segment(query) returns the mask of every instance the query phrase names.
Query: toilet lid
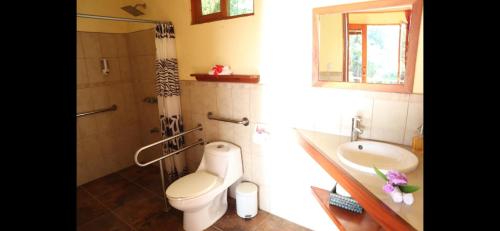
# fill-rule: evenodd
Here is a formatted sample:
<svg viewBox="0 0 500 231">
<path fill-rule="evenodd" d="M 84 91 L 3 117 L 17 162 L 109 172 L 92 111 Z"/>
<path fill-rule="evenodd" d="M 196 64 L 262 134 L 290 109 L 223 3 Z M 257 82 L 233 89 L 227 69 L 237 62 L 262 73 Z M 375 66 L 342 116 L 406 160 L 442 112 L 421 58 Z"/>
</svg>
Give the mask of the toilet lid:
<svg viewBox="0 0 500 231">
<path fill-rule="evenodd" d="M 184 176 L 177 180 L 173 183 L 167 188 L 166 193 L 167 197 L 172 198 L 189 198 L 196 197 L 208 191 L 214 187 L 217 183 L 218 177 L 214 175 L 204 171 L 197 171 L 197 172 Z"/>
</svg>

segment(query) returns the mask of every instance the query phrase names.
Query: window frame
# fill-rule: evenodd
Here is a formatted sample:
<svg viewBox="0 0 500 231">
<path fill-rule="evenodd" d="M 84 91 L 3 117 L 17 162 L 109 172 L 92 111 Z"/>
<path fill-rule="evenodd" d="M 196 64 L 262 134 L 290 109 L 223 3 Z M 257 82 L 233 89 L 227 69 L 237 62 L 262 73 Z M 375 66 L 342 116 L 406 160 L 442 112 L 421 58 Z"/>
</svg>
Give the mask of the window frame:
<svg viewBox="0 0 500 231">
<path fill-rule="evenodd" d="M 191 10 L 192 20 L 191 25 L 199 24 L 216 21 L 223 20 L 231 19 L 241 17 L 250 16 L 254 15 L 255 11 L 255 1 L 253 0 L 253 12 L 251 13 L 244 14 L 232 16 L 229 16 L 229 10 L 228 8 L 229 4 L 229 0 L 220 0 L 220 4 L 221 10 L 220 12 L 211 14 L 205 15 L 202 14 L 201 0 L 191 0 Z"/>
</svg>

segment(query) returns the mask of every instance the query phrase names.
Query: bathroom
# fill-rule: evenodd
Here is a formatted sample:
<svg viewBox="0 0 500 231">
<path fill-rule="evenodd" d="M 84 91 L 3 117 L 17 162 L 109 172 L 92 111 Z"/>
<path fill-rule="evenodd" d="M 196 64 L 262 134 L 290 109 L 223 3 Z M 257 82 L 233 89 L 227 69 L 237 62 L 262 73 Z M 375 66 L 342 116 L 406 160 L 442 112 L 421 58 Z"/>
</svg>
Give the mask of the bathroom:
<svg viewBox="0 0 500 231">
<path fill-rule="evenodd" d="M 371 84 L 352 83 L 347 87 L 317 84 L 321 74 L 314 66 L 322 66 L 323 53 L 318 54 L 317 28 L 312 16 L 324 9 L 341 5 L 363 5 L 363 1 L 343 0 L 297 1 L 227 0 L 241 4 L 242 15 L 215 20 L 192 15 L 195 2 L 220 2 L 226 5 L 226 1 L 122 0 L 77 0 L 77 57 L 77 113 L 104 111 L 77 117 L 77 230 L 183 230 L 183 211 L 173 208 L 166 199 L 165 190 L 182 177 L 196 172 L 204 156 L 204 145 L 195 145 L 173 156 L 143 167 L 136 165 L 160 158 L 166 153 L 161 144 L 142 150 L 136 162 L 134 158 L 139 149 L 166 138 L 162 118 L 174 108 L 183 119 L 178 122 L 184 132 L 202 125 L 201 128 L 182 136 L 185 147 L 203 140 L 206 146 L 215 140 L 235 144 L 241 152 L 241 176 L 227 188 L 228 211 L 219 219 L 215 221 L 205 230 L 358 230 L 343 227 L 324 209 L 311 188 L 331 189 L 345 178 L 336 179 L 321 162 L 311 154 L 299 137 L 335 137 L 334 143 L 341 143 L 352 135 L 353 117 L 359 117 L 361 130 L 359 140 L 368 139 L 404 147 L 411 150 L 423 129 L 423 21 L 417 13 L 422 1 L 401 1 L 397 4 L 412 6 L 419 24 L 411 24 L 409 36 L 416 39 L 408 43 L 407 72 L 407 81 L 394 87 L 357 87 Z M 167 50 L 166 55 L 177 62 L 174 75 L 178 76 L 178 97 L 158 96 L 157 63 L 160 48 Z M 243 219 L 236 214 L 236 188 L 239 183 L 249 181 L 257 186 L 258 214 L 251 219 Z M 386 206 L 398 211 L 416 210 L 417 218 L 394 218 L 394 223 L 408 224 L 407 230 L 422 230 L 422 184 L 412 205 L 396 204 Z M 215 64 L 227 65 L 234 74 L 244 76 L 235 81 L 200 81 Z M 155 37 L 156 22 L 169 23 L 166 48 L 161 46 L 162 40 Z M 366 220 L 389 230 L 393 221 L 385 223 L 370 212 L 378 210 L 364 206 Z M 248 126 L 209 118 L 225 118 L 238 121 L 245 117 L 249 122 Z M 409 184 L 421 184 L 421 177 L 408 174 Z M 412 151 L 419 159 L 418 172 L 422 167 L 422 152 Z M 345 187 L 352 195 L 358 188 L 350 188 L 346 182 Z M 162 163 L 164 180 L 161 176 L 158 163 Z M 307 146 L 321 149 L 321 143 Z M 377 185 L 383 195 L 383 182 Z"/>
</svg>

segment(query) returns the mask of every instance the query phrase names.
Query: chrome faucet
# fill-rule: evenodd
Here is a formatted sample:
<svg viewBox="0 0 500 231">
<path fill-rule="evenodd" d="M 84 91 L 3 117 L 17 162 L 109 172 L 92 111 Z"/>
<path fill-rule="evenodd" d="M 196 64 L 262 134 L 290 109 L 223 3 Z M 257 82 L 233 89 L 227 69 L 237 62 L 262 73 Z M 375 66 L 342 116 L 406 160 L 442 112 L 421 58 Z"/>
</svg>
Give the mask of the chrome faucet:
<svg viewBox="0 0 500 231">
<path fill-rule="evenodd" d="M 362 131 L 359 127 L 360 121 L 361 123 L 361 118 L 358 116 L 356 116 L 352 118 L 351 135 L 351 142 L 353 141 L 357 141 L 359 137 L 360 134 L 363 134 L 363 129 Z"/>
</svg>

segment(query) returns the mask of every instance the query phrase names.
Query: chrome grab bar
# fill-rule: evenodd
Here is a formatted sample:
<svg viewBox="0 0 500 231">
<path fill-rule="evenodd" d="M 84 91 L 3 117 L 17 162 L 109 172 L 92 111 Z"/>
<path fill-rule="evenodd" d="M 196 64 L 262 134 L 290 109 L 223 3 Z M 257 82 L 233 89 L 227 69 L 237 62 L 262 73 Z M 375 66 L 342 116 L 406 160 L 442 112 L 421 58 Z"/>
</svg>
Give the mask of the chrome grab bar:
<svg viewBox="0 0 500 231">
<path fill-rule="evenodd" d="M 166 192 L 165 185 L 165 180 L 163 168 L 163 163 L 161 160 L 186 150 L 199 144 L 204 145 L 204 140 L 200 138 L 197 142 L 188 146 L 182 148 L 173 152 L 169 153 L 168 154 L 146 163 L 140 163 L 138 160 L 138 155 L 144 150 L 154 146 L 168 141 L 191 132 L 198 130 L 202 131 L 203 129 L 201 124 L 198 124 L 198 126 L 194 128 L 189 130 L 167 138 L 145 146 L 140 148 L 141 149 L 137 150 L 134 156 L 135 163 L 139 166 L 143 167 L 151 164 L 157 162 L 159 162 L 160 172 L 162 187 L 163 192 Z M 171 209 L 170 208 L 168 204 L 168 200 L 166 196 L 164 196 L 165 210 L 163 211 L 167 212 Z"/>
<path fill-rule="evenodd" d="M 199 144 L 204 144 L 203 139 L 199 139 L 196 143 L 185 147 L 179 150 L 173 152 L 161 157 L 143 164 L 138 161 L 138 157 L 140 153 L 144 150 L 157 145 L 168 141 L 178 137 L 189 133 L 198 130 L 202 131 L 201 130 L 203 129 L 201 124 L 198 124 L 198 126 L 192 129 L 164 139 L 148 145 L 144 146 L 137 150 L 134 156 L 135 163 L 139 166 L 143 167 L 155 162 L 156 162 L 168 157 L 183 151 Z"/>
<path fill-rule="evenodd" d="M 217 120 L 221 121 L 234 123 L 239 124 L 243 124 L 241 125 L 247 126 L 249 125 L 249 121 L 248 118 L 244 117 L 243 117 L 241 121 L 230 119 L 229 119 L 218 117 L 213 116 L 212 112 L 208 112 L 207 117 L 208 119 L 213 120 Z"/>
<path fill-rule="evenodd" d="M 176 151 L 170 153 L 164 156 L 158 158 L 154 160 L 142 164 L 138 162 L 137 157 L 138 153 L 147 148 L 141 149 L 137 152 L 136 153 L 135 160 L 136 164 L 142 167 L 146 166 L 153 163 L 161 160 L 176 154 L 186 150 L 199 144 L 204 144 L 203 139 L 200 138 L 196 143 L 190 145 Z"/>
<path fill-rule="evenodd" d="M 80 113 L 77 113 L 76 117 L 84 116 L 98 113 L 109 111 L 113 111 L 117 110 L 117 107 L 114 103 L 111 107 L 103 109 L 101 109 L 93 111 Z"/>
</svg>

